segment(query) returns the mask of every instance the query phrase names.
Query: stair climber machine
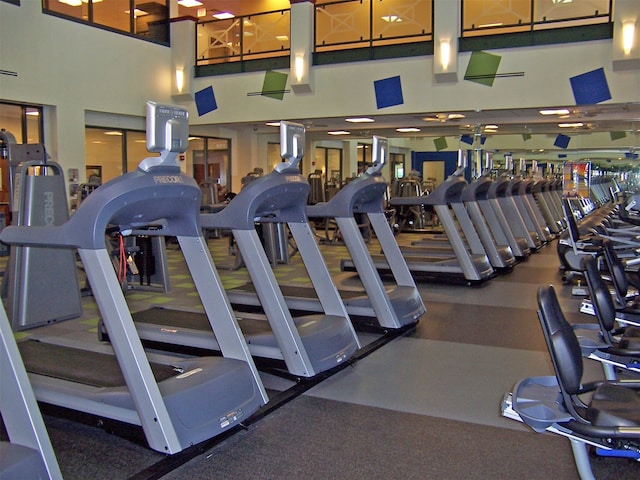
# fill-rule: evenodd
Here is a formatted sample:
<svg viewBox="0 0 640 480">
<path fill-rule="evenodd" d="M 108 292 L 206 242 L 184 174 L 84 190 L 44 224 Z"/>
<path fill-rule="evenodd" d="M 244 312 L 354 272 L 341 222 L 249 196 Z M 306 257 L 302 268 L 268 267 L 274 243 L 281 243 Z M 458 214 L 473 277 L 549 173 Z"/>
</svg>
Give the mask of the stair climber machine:
<svg viewBox="0 0 640 480">
<path fill-rule="evenodd" d="M 478 250 L 471 251 L 466 240 L 458 229 L 458 225 L 450 207 L 453 203 L 461 203 L 461 194 L 467 184 L 466 180 L 460 176 L 466 167 L 466 156 L 460 154 L 458 170 L 442 183 L 431 193 L 427 196 L 419 197 L 393 197 L 390 202 L 393 206 L 406 205 L 429 205 L 433 207 L 446 235 L 444 242 L 440 241 L 433 250 L 425 253 L 416 248 L 415 254 L 410 253 L 411 247 L 402 251 L 405 260 L 414 278 L 462 280 L 470 284 L 476 284 L 487 280 L 494 274 L 494 270 L 478 239 L 476 233 L 471 249 L 478 248 Z M 383 255 L 373 255 L 374 263 L 379 272 L 388 273 L 392 270 Z M 348 263 L 343 261 L 343 269 L 348 270 L 354 268 Z"/>
<path fill-rule="evenodd" d="M 268 397 L 227 299 L 202 235 L 199 219 L 200 191 L 194 179 L 181 173 L 177 158 L 188 146 L 188 112 L 180 108 L 147 102 L 147 149 L 161 155 L 143 160 L 136 170 L 104 184 L 85 200 L 70 219 L 58 226 L 9 226 L 0 233 L 0 240 L 11 245 L 77 249 L 92 287 L 97 305 L 112 345 L 85 344 L 62 338 L 21 341 L 19 348 L 38 400 L 65 409 L 142 427 L 149 447 L 165 454 L 174 454 L 231 429 L 267 402 Z M 173 236 L 177 238 L 207 315 L 210 327 L 215 333 L 222 355 L 216 357 L 186 358 L 146 355 L 137 333 L 105 244 L 105 230 L 115 224 L 122 233 Z M 162 226 L 150 232 L 144 229 L 150 224 Z"/>
<path fill-rule="evenodd" d="M 239 325 L 247 340 L 250 351 L 265 371 L 298 378 L 309 378 L 344 363 L 361 347 L 347 312 L 324 262 L 305 213 L 309 184 L 297 167 L 304 153 L 305 133 L 303 125 L 281 122 L 281 153 L 283 160 L 271 173 L 258 178 L 249 183 L 219 213 L 201 214 L 200 219 L 201 228 L 231 229 L 265 314 L 237 313 Z M 321 304 L 323 312 L 294 317 L 288 307 L 255 227 L 255 223 L 268 223 L 272 222 L 286 223 L 291 232 Z M 162 349 L 188 351 L 194 347 L 200 350 L 211 351 L 220 349 L 219 341 L 207 327 L 206 315 L 197 312 L 155 308 L 134 314 L 135 323 L 141 338 Z"/>
<path fill-rule="evenodd" d="M 386 330 L 412 328 L 424 313 L 425 308 L 415 283 L 398 247 L 383 209 L 383 200 L 387 186 L 380 172 L 387 159 L 387 140 L 380 137 L 373 136 L 373 165 L 362 175 L 351 181 L 338 191 L 328 202 L 306 207 L 307 217 L 315 219 L 334 219 L 357 270 L 357 274 L 364 288 L 338 290 L 347 310 L 357 328 L 371 327 Z M 368 249 L 355 218 L 355 214 L 366 214 L 371 225 L 393 270 L 395 285 L 385 287 L 373 263 Z M 281 285 L 288 307 L 297 311 L 321 311 L 322 305 L 313 287 L 290 285 Z M 248 284 L 227 291 L 229 298 L 234 308 L 240 309 L 259 305 L 259 300 L 252 286 Z"/>
<path fill-rule="evenodd" d="M 8 316 L 15 331 L 31 328 L 46 324 L 78 317 L 82 314 L 82 309 L 75 254 L 72 250 L 55 248 L 17 245 L 10 248 L 8 264 L 2 282 L 2 298 L 6 303 Z M 50 226 L 63 224 L 69 217 L 63 170 L 59 164 L 48 160 L 43 144 L 22 144 L 8 143 L 7 147 L 12 193 L 11 207 L 13 224 L 21 226 Z"/>
</svg>

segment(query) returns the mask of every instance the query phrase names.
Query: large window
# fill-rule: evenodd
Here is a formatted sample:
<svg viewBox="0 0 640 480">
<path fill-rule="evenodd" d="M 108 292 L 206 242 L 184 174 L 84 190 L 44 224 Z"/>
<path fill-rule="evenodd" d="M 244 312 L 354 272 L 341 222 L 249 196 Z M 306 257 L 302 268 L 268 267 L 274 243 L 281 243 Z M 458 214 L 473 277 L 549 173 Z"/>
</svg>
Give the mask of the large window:
<svg viewBox="0 0 640 480">
<path fill-rule="evenodd" d="M 15 138 L 17 143 L 43 143 L 43 131 L 42 108 L 38 106 L 25 105 L 0 102 L 0 128 L 10 132 Z"/>
<path fill-rule="evenodd" d="M 581 0 L 577 1 L 563 0 L 496 0 L 492 1 L 480 0 L 462 0 L 462 29 L 464 37 L 520 32 L 552 28 L 567 27 L 611 22 L 611 13 L 612 0 Z"/>
<path fill-rule="evenodd" d="M 160 43 L 169 43 L 169 0 L 157 0 L 153 1 L 145 0 L 43 0 L 43 12 L 49 13 L 112 30 L 129 34 Z"/>
<path fill-rule="evenodd" d="M 219 203 L 223 201 L 226 194 L 230 193 L 231 179 L 231 156 L 230 151 L 231 145 L 230 140 L 222 138 L 208 137 L 191 137 L 189 143 L 189 149 L 186 154 L 191 157 L 193 172 L 193 176 L 198 184 L 203 188 L 203 202 L 207 204 Z"/>
</svg>

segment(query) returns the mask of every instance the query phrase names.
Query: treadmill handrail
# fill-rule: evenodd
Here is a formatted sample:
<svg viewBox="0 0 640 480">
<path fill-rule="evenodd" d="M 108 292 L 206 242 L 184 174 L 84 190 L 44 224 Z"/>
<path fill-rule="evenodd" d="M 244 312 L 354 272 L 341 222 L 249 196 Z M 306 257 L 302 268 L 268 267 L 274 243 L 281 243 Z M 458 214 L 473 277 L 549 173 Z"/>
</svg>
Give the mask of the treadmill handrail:
<svg viewBox="0 0 640 480">
<path fill-rule="evenodd" d="M 385 179 L 380 175 L 372 175 L 364 174 L 350 182 L 340 189 L 332 199 L 327 202 L 306 206 L 306 212 L 308 217 L 325 217 L 345 218 L 353 216 L 354 213 L 378 213 L 383 211 L 383 199 L 387 186 Z"/>
<path fill-rule="evenodd" d="M 207 228 L 221 228 L 239 230 L 254 230 L 256 221 L 284 223 L 295 222 L 307 222 L 305 207 L 310 187 L 306 178 L 296 169 L 289 169 L 282 172 L 274 171 L 247 184 L 229 203 L 225 208 L 216 213 L 205 213 L 200 215 L 201 226 Z"/>
<path fill-rule="evenodd" d="M 0 234 L 0 240 L 8 244 L 19 244 L 27 246 L 70 247 L 95 250 L 103 249 L 105 244 L 104 235 L 108 225 L 113 224 L 118 225 L 121 230 L 136 229 L 151 224 L 160 224 L 164 227 L 154 234 L 168 236 L 200 236 L 198 217 L 201 193 L 197 184 L 193 178 L 181 173 L 178 167 L 157 166 L 152 168 L 147 172 L 138 169 L 108 182 L 97 189 L 80 205 L 72 217 L 62 225 L 49 227 L 19 226 L 7 226 Z M 158 195 L 158 189 L 162 189 L 162 193 Z M 153 235 L 154 231 L 149 231 L 148 235 Z"/>
</svg>

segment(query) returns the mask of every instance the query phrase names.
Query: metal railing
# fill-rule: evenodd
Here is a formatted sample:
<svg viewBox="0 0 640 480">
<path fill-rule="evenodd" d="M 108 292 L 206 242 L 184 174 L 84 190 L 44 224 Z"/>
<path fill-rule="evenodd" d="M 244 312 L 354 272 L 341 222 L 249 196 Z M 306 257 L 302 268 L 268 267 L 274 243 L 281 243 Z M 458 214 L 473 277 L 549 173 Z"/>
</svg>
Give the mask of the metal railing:
<svg viewBox="0 0 640 480">
<path fill-rule="evenodd" d="M 244 16 L 240 16 L 229 19 L 198 22 L 196 30 L 196 58 L 198 66 L 229 62 L 288 55 L 290 51 L 290 10 L 287 9 Z"/>
<path fill-rule="evenodd" d="M 433 0 L 340 0 L 316 5 L 315 24 L 315 48 L 316 52 L 365 47 L 428 41 L 432 39 L 433 13 Z"/>
<path fill-rule="evenodd" d="M 584 0 L 580 2 L 569 2 L 558 0 L 515 0 L 509 3 L 507 7 L 499 9 L 493 8 L 492 3 L 479 0 L 462 0 L 462 37 L 470 37 L 484 35 L 497 35 L 507 33 L 511 33 L 589 25 L 612 22 L 612 0 Z"/>
</svg>

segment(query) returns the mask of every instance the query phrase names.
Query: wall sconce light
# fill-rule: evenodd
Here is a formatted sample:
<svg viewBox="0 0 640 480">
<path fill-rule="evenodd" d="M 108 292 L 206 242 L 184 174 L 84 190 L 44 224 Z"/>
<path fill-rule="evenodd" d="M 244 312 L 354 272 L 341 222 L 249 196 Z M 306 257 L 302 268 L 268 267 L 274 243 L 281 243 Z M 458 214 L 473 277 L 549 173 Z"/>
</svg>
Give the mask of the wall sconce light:
<svg viewBox="0 0 640 480">
<path fill-rule="evenodd" d="M 182 93 L 184 88 L 184 69 L 182 68 L 176 68 L 175 72 L 176 80 L 176 88 L 178 92 L 178 93 Z"/>
<path fill-rule="evenodd" d="M 622 36 L 623 50 L 625 55 L 629 55 L 632 49 L 634 44 L 635 28 L 635 21 L 631 20 L 623 21 L 622 30 Z"/>
<path fill-rule="evenodd" d="M 440 43 L 440 51 L 441 63 L 443 70 L 447 70 L 450 62 L 451 48 L 449 40 L 442 40 Z"/>
<path fill-rule="evenodd" d="M 305 75 L 305 65 L 304 54 L 296 54 L 294 60 L 294 69 L 295 75 L 297 82 L 301 82 Z"/>
</svg>

